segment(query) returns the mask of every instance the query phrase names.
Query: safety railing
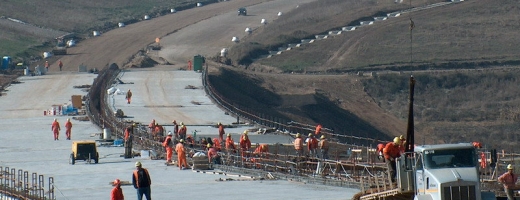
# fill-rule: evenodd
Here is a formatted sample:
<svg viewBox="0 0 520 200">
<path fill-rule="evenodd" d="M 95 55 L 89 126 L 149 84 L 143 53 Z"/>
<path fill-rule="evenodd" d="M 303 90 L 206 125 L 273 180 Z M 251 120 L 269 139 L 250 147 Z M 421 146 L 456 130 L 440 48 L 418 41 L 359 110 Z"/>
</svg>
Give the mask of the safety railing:
<svg viewBox="0 0 520 200">
<path fill-rule="evenodd" d="M 36 200 L 51 200 L 55 199 L 54 192 L 54 178 L 52 177 L 45 178 L 43 175 L 39 175 L 36 173 L 30 173 L 24 170 L 0 166 L 0 199 L 13 199 Z"/>
</svg>

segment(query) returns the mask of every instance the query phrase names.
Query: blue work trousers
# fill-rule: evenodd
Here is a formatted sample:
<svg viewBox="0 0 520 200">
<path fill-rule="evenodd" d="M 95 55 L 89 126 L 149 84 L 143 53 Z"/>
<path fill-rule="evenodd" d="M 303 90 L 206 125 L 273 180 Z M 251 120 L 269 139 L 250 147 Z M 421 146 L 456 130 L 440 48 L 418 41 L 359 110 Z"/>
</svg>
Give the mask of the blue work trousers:
<svg viewBox="0 0 520 200">
<path fill-rule="evenodd" d="M 144 195 L 145 196 L 147 200 L 151 200 L 151 188 L 149 187 L 145 187 L 141 188 L 137 188 L 137 198 L 138 200 L 142 200 L 143 198 L 143 193 Z"/>
</svg>

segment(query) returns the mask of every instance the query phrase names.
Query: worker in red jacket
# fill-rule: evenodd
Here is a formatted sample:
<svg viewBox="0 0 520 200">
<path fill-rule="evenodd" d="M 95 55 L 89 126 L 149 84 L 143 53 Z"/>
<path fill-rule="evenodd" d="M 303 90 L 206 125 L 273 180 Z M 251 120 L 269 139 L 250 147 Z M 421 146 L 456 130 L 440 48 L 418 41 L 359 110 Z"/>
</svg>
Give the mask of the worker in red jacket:
<svg viewBox="0 0 520 200">
<path fill-rule="evenodd" d="M 322 125 L 320 124 L 319 123 L 316 127 L 315 131 L 315 135 L 319 135 L 321 133 Z"/>
<path fill-rule="evenodd" d="M 207 148 L 208 150 L 207 155 L 208 153 L 208 159 L 209 163 L 216 164 L 220 164 L 220 157 L 216 148 L 210 144 L 207 144 Z"/>
<path fill-rule="evenodd" d="M 67 140 L 71 140 L 71 133 L 72 123 L 70 122 L 70 118 L 68 118 L 66 124 L 65 123 L 66 131 L 66 136 Z"/>
<path fill-rule="evenodd" d="M 121 183 L 119 179 L 115 179 L 115 181 L 113 183 L 114 188 L 111 191 L 111 200 L 124 200 L 124 198 L 123 191 L 121 187 Z"/>
<path fill-rule="evenodd" d="M 218 122 L 218 130 L 220 142 L 223 142 L 224 141 L 223 136 L 225 133 L 224 126 L 220 123 L 222 122 Z"/>
<path fill-rule="evenodd" d="M 307 143 L 307 148 L 311 157 L 317 157 L 318 140 L 316 139 L 312 133 L 310 133 L 308 134 Z"/>
<path fill-rule="evenodd" d="M 59 140 L 59 132 L 61 129 L 59 123 L 55 117 L 54 120 L 52 124 L 51 128 L 52 132 L 53 130 L 54 140 Z"/>
<path fill-rule="evenodd" d="M 395 137 L 393 141 L 386 144 L 385 149 L 384 147 L 383 153 L 387 167 L 391 176 L 392 182 L 395 182 L 396 176 L 396 159 L 401 156 L 400 147 L 401 139 L 400 141 L 399 137 Z"/>
</svg>

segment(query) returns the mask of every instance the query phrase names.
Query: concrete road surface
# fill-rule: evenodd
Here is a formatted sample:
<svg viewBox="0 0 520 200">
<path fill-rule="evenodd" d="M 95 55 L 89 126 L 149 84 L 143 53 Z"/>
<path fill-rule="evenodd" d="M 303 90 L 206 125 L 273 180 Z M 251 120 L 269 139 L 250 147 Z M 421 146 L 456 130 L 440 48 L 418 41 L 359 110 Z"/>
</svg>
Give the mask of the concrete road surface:
<svg viewBox="0 0 520 200">
<path fill-rule="evenodd" d="M 164 161 L 145 158 L 124 159 L 120 156 L 124 151 L 123 147 L 98 146 L 100 157 L 99 165 L 79 161 L 74 165 L 69 164 L 72 142 L 64 139 L 64 123 L 69 116 L 45 116 L 44 113 L 54 105 L 62 105 L 69 102 L 72 95 L 85 95 L 87 91 L 73 87 L 92 83 L 96 74 L 70 72 L 81 63 L 91 66 L 100 66 L 109 62 L 122 63 L 135 52 L 147 44 L 140 39 L 148 36 L 151 42 L 157 36 L 172 31 L 164 29 L 165 23 L 183 27 L 218 14 L 235 15 L 236 8 L 262 2 L 258 0 L 236 0 L 180 12 L 174 15 L 200 19 L 176 24 L 173 15 L 128 26 L 124 28 L 127 32 L 118 29 L 104 34 L 99 38 L 83 41 L 72 51 L 75 55 L 62 57 L 63 62 L 70 65 L 66 72 L 58 72 L 52 69 L 48 75 L 33 77 L 23 77 L 18 80 L 22 83 L 11 85 L 5 95 L 0 97 L 0 162 L 1 166 L 35 172 L 46 177 L 54 177 L 55 199 L 108 199 L 112 186 L 108 183 L 117 178 L 130 182 L 135 161 L 141 161 L 150 172 L 152 181 L 152 198 L 157 199 L 252 199 L 350 199 L 357 190 L 316 185 L 309 185 L 285 181 L 252 181 L 245 178 L 238 178 L 235 174 L 225 175 L 204 174 L 188 170 L 179 170 L 176 166 L 164 166 Z M 145 71 L 132 70 L 122 74 L 121 79 L 127 82 L 134 82 L 134 85 L 116 85 L 124 91 L 131 88 L 134 94 L 132 105 L 124 104 L 124 96 L 115 96 L 112 100 L 114 108 L 122 108 L 125 113 L 146 124 L 153 118 L 157 118 L 162 123 L 169 123 L 173 119 L 181 119 L 193 125 L 194 129 L 200 129 L 203 135 L 216 136 L 216 129 L 205 125 L 221 121 L 225 123 L 233 122 L 234 118 L 224 114 L 198 89 L 187 90 L 182 87 L 188 84 L 198 87 L 202 84 L 198 73 L 181 71 L 164 66 Z M 95 140 L 102 130 L 90 123 L 73 119 L 72 140 Z M 53 140 L 51 124 L 55 117 L 62 125 L 60 140 Z M 122 186 L 127 199 L 134 199 L 137 191 L 131 186 Z M 286 140 L 287 138 L 268 138 L 264 142 Z M 238 134 L 249 126 L 240 128 L 228 131 Z M 229 178 L 242 181 L 215 181 L 221 178 Z M 252 140 L 262 141 L 263 136 L 258 136 Z M 192 101 L 200 102 L 202 104 L 195 107 Z M 157 30 L 157 35 L 152 34 L 149 30 Z M 285 2 L 288 0 L 280 0 L 275 2 Z"/>
</svg>

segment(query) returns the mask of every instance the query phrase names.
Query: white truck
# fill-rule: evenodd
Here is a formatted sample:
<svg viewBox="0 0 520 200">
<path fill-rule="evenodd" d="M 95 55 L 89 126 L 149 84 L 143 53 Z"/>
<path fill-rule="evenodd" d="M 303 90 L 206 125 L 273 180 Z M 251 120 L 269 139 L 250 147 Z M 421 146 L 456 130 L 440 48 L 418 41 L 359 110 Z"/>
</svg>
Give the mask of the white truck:
<svg viewBox="0 0 520 200">
<path fill-rule="evenodd" d="M 415 200 L 497 200 L 493 192 L 482 192 L 480 186 L 479 168 L 476 150 L 472 144 L 468 143 L 460 143 L 458 144 L 444 144 L 415 146 L 413 153 L 406 153 L 397 160 L 397 181 L 398 187 L 403 193 L 408 192 L 412 192 Z"/>
</svg>

